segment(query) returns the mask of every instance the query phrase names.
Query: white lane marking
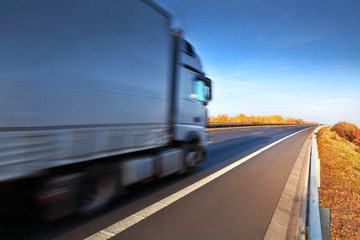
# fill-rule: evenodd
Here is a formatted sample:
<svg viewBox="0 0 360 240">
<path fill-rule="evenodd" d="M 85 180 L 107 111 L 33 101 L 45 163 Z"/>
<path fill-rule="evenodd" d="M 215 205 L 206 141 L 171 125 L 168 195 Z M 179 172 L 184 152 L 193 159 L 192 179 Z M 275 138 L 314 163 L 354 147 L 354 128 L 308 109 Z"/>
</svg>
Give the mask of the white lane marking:
<svg viewBox="0 0 360 240">
<path fill-rule="evenodd" d="M 236 129 L 238 131 L 245 131 L 252 130 L 250 129 L 254 127 L 231 127 L 229 128 L 210 128 L 206 129 L 209 131 L 224 130 L 229 130 Z"/>
<path fill-rule="evenodd" d="M 262 134 L 264 132 L 256 132 L 258 133 L 254 133 L 250 134 L 253 136 L 254 135 Z"/>
<path fill-rule="evenodd" d="M 109 235 L 111 237 L 115 236 L 115 234 L 108 232 L 107 232 L 103 230 L 99 232 L 106 235 Z"/>
<path fill-rule="evenodd" d="M 281 129 L 275 129 L 278 131 L 283 130 Z"/>
<path fill-rule="evenodd" d="M 303 130 L 296 132 L 281 139 L 237 161 L 218 171 L 212 174 L 207 177 L 202 179 L 183 189 L 155 203 L 116 223 L 86 238 L 88 240 L 97 240 L 108 239 L 118 234 L 162 209 L 194 191 L 215 179 L 221 176 L 226 173 L 259 154 L 279 143 L 307 129 L 303 129 Z"/>
</svg>

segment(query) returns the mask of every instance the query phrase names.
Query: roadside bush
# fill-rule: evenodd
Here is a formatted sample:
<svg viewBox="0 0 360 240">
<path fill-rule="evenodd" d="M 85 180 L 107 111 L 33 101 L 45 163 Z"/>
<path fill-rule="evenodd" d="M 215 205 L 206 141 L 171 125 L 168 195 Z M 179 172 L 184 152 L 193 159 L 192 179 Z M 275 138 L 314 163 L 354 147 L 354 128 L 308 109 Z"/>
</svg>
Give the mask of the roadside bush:
<svg viewBox="0 0 360 240">
<path fill-rule="evenodd" d="M 336 132 L 339 136 L 344 138 L 352 142 L 355 142 L 356 140 L 356 134 L 358 129 L 357 129 L 356 125 L 350 123 L 344 122 L 339 122 L 333 126 L 332 130 Z"/>
<path fill-rule="evenodd" d="M 358 129 L 355 131 L 356 141 L 355 139 L 356 143 L 358 143 L 360 146 L 360 129 Z"/>
</svg>

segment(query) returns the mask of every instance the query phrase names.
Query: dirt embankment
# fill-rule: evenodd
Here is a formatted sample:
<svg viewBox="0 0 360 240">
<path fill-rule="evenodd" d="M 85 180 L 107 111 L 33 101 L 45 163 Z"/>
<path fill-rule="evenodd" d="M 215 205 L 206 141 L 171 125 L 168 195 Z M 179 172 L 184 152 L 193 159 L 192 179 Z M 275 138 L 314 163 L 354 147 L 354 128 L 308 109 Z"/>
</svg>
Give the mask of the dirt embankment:
<svg viewBox="0 0 360 240">
<path fill-rule="evenodd" d="M 320 206 L 327 207 L 331 209 L 330 235 L 331 239 L 360 239 L 360 145 L 349 141 L 341 137 L 330 127 L 326 127 L 321 129 L 318 133 L 317 139 L 319 151 L 319 156 L 321 163 L 321 187 L 319 188 Z"/>
</svg>

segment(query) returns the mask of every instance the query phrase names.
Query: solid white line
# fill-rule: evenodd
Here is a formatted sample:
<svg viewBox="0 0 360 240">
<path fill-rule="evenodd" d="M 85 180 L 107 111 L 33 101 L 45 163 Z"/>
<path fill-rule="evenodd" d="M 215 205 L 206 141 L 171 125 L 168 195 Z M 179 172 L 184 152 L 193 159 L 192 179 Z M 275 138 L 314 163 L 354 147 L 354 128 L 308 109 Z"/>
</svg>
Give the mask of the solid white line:
<svg viewBox="0 0 360 240">
<path fill-rule="evenodd" d="M 85 239 L 92 240 L 97 240 L 108 239 L 120 233 L 130 227 L 143 220 L 148 217 L 173 203 L 183 197 L 226 173 L 252 158 L 286 139 L 308 129 L 304 129 L 283 138 L 253 153 L 243 158 L 212 174 L 207 177 L 202 179 L 183 189 L 157 202 L 114 224 L 90 236 Z"/>
<path fill-rule="evenodd" d="M 108 232 L 107 232 L 103 230 L 99 232 L 102 233 L 111 237 L 115 236 L 115 234 Z"/>
</svg>

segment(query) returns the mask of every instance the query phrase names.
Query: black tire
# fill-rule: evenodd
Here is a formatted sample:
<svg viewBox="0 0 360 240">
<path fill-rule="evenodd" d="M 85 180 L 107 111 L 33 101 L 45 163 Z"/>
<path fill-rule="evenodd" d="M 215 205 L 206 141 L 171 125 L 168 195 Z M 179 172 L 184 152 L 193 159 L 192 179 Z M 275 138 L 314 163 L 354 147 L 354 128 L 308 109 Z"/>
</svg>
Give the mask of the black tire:
<svg viewBox="0 0 360 240">
<path fill-rule="evenodd" d="M 196 168 L 199 163 L 203 161 L 204 154 L 203 150 L 201 146 L 198 141 L 192 141 L 194 142 L 184 144 L 184 167 L 182 171 L 181 170 L 181 174 L 188 173 L 192 172 Z"/>
<path fill-rule="evenodd" d="M 108 205 L 114 197 L 115 197 L 118 183 L 117 182 L 116 174 L 110 172 L 106 172 L 90 171 L 85 174 L 78 185 L 77 189 L 76 208 L 76 212 L 80 215 L 89 215 L 94 213 L 102 209 Z"/>
</svg>

